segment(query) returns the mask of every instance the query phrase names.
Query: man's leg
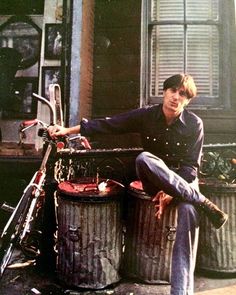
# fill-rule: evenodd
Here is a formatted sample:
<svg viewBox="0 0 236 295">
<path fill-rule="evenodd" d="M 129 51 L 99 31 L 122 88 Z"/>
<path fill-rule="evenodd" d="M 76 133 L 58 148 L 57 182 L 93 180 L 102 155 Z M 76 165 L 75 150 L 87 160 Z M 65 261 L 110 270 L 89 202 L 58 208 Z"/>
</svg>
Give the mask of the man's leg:
<svg viewBox="0 0 236 295">
<path fill-rule="evenodd" d="M 197 250 L 198 243 L 199 229 L 199 213 L 193 205 L 181 201 L 178 205 L 178 217 L 177 226 L 176 237 L 173 249 L 172 259 L 171 280 L 171 295 L 194 295 L 194 273 Z"/>
<path fill-rule="evenodd" d="M 196 204 L 200 204 L 204 202 L 205 197 L 194 189 L 190 184 L 172 170 L 168 168 L 164 161 L 152 154 L 147 152 L 143 152 L 137 157 L 136 162 L 137 173 L 143 183 L 144 189 L 147 193 L 151 195 L 155 195 L 157 191 L 162 190 L 173 197 L 178 199 Z"/>
<path fill-rule="evenodd" d="M 136 162 L 136 168 L 137 174 L 143 184 L 144 190 L 149 194 L 154 196 L 159 190 L 163 190 L 167 194 L 173 197 L 183 201 L 191 203 L 196 206 L 202 209 L 211 221 L 216 228 L 220 228 L 227 220 L 228 218 L 227 214 L 223 213 L 219 208 L 204 196 L 197 190 L 175 172 L 168 168 L 164 161 L 159 158 L 148 152 L 143 152 L 137 157 Z"/>
</svg>

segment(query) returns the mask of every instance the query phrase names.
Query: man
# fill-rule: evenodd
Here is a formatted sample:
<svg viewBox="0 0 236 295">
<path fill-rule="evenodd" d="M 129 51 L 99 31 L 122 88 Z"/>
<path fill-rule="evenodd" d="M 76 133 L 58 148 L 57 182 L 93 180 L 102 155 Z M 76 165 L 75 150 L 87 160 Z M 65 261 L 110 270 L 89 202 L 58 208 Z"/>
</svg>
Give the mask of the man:
<svg viewBox="0 0 236 295">
<path fill-rule="evenodd" d="M 200 118 L 185 108 L 196 94 L 196 87 L 191 75 L 177 74 L 167 79 L 163 85 L 163 104 L 134 110 L 108 118 L 93 120 L 82 120 L 80 125 L 67 128 L 56 126 L 49 128 L 49 132 L 52 137 L 77 133 L 87 136 L 99 133 L 112 133 L 117 134 L 131 132 L 140 133 L 144 150 L 136 159 L 136 170 L 145 190 L 153 199 L 157 218 L 160 218 L 165 207 L 173 199 L 177 201 L 178 207 L 178 216 L 176 238 L 173 250 L 171 284 L 171 295 L 189 295 L 193 294 L 194 271 L 197 248 L 199 221 L 199 212 L 203 211 L 216 228 L 220 228 L 227 220 L 228 216 L 209 200 L 199 192 L 197 176 L 201 158 L 203 139 L 203 124 Z"/>
</svg>

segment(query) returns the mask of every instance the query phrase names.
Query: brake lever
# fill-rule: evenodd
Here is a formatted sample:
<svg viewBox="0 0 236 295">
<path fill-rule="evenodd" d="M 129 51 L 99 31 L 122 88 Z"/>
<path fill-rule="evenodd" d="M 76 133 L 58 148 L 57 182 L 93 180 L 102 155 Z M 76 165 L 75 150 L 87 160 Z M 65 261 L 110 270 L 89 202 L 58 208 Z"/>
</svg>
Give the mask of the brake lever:
<svg viewBox="0 0 236 295">
<path fill-rule="evenodd" d="M 23 143 L 23 141 L 26 137 L 25 131 L 30 128 L 37 125 L 38 124 L 38 120 L 36 119 L 32 119 L 34 120 L 29 120 L 21 122 L 20 126 L 19 127 L 18 134 L 19 132 L 19 141 L 18 145 L 22 145 Z"/>
<path fill-rule="evenodd" d="M 17 144 L 21 145 L 23 144 L 23 140 L 26 138 L 25 130 L 26 131 L 31 128 L 38 125 L 44 126 L 43 127 L 45 130 L 48 126 L 45 123 L 40 120 L 36 119 L 32 119 L 34 120 L 28 120 L 21 122 L 20 126 L 19 127 L 18 134 L 19 132 L 19 138 L 20 136 L 19 143 Z"/>
<path fill-rule="evenodd" d="M 74 140 L 79 139 L 80 142 L 82 146 L 86 149 L 92 149 L 92 148 L 89 142 L 86 137 L 82 136 L 79 134 L 73 137 L 69 138 L 69 141 L 73 141 Z"/>
</svg>

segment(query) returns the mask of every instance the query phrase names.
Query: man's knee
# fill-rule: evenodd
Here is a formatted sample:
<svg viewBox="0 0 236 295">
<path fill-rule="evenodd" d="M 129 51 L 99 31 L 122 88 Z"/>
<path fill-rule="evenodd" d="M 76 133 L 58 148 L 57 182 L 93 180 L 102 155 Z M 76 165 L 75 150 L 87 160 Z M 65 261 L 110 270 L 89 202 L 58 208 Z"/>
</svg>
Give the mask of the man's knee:
<svg viewBox="0 0 236 295">
<path fill-rule="evenodd" d="M 147 158 L 150 153 L 148 152 L 143 152 L 139 154 L 136 159 L 136 164 L 139 164 L 145 162 Z"/>
<path fill-rule="evenodd" d="M 145 151 L 141 153 L 137 156 L 136 161 L 136 167 L 141 167 L 145 166 L 150 162 L 154 162 L 154 160 L 156 165 L 158 162 L 162 162 L 162 160 L 151 153 Z"/>
</svg>

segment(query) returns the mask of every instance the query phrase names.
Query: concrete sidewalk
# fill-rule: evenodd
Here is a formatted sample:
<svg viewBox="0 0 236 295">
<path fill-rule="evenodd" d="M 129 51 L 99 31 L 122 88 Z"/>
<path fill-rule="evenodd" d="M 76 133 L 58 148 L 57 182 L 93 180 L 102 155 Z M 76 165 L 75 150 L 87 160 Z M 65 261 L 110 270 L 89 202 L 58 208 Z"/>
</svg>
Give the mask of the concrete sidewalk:
<svg viewBox="0 0 236 295">
<path fill-rule="evenodd" d="M 0 295 L 35 295 L 33 294 L 41 295 L 81 295 L 170 295 L 170 285 L 152 285 L 141 283 L 137 281 L 128 279 L 122 280 L 118 283 L 103 290 L 88 290 L 76 289 L 64 286 L 58 281 L 56 276 L 52 276 L 46 273 L 38 273 L 38 272 L 34 265 L 30 265 L 12 269 L 7 269 L 0 283 Z M 218 278 L 210 278 L 200 275 L 196 275 L 195 280 L 195 295 L 232 295 L 236 294 L 236 278 L 226 278 L 222 279 Z"/>
<path fill-rule="evenodd" d="M 213 289 L 200 292 L 197 292 L 194 294 L 199 295 L 232 295 L 236 294 L 236 284 L 231 286 L 220 288 L 215 288 Z"/>
<path fill-rule="evenodd" d="M 205 276 L 207 275 L 201 276 L 203 275 L 199 274 L 195 276 L 195 293 L 193 294 L 200 295 L 232 295 L 236 294 L 236 273 L 234 277 L 228 278 L 220 278 L 219 275 L 215 278 L 211 276 L 212 277 Z"/>
<path fill-rule="evenodd" d="M 39 272 L 34 262 L 32 261 L 25 261 L 25 259 L 21 259 L 21 255 L 16 255 L 16 260 L 13 268 L 8 268 L 0 282 L 0 294 L 3 295 L 60 295 L 169 295 L 170 291 L 170 285 L 161 285 L 147 284 L 134 280 L 126 278 L 117 283 L 102 290 L 91 290 L 77 289 L 66 286 L 59 282 L 57 276 L 54 274 L 50 274 L 46 272 Z M 195 295 L 232 295 L 236 294 L 236 274 L 231 274 L 229 278 L 224 278 L 218 274 L 217 277 L 203 275 L 202 273 L 197 273 L 195 277 Z"/>
</svg>

